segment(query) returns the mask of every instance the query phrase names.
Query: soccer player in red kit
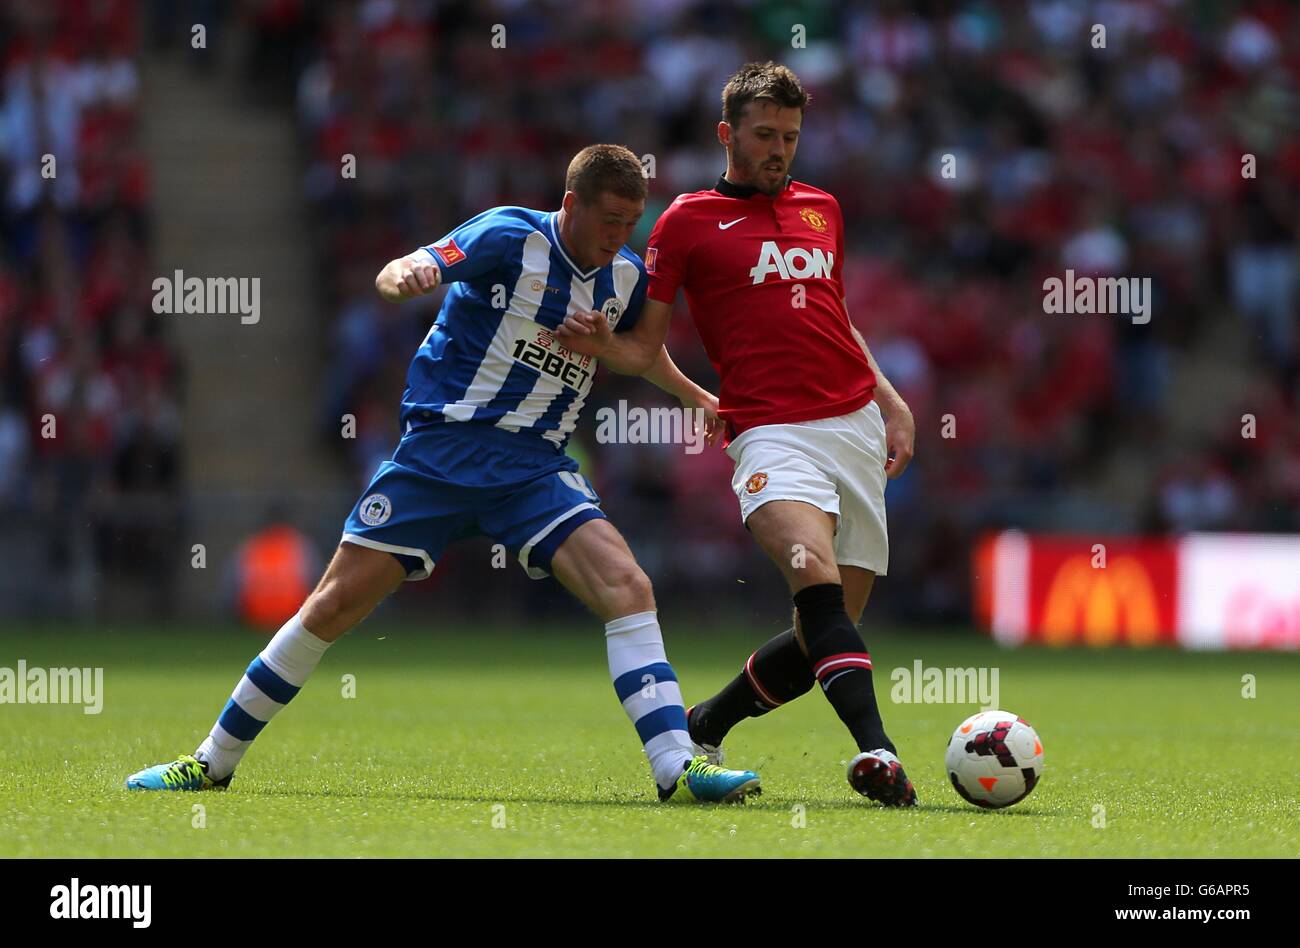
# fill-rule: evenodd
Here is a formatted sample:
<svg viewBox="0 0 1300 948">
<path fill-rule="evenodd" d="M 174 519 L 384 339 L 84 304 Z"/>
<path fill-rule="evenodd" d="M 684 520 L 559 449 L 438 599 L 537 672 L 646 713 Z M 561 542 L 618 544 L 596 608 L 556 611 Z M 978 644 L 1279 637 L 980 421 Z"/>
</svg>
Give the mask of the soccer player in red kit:
<svg viewBox="0 0 1300 948">
<path fill-rule="evenodd" d="M 683 288 L 704 346 L 722 382 L 716 414 L 725 426 L 728 454 L 735 463 L 733 483 L 745 525 L 785 576 L 795 603 L 795 625 L 757 649 L 722 692 L 688 709 L 689 732 L 699 748 L 719 759 L 722 738 L 740 720 L 766 713 L 809 691 L 817 681 L 859 747 L 847 774 L 853 789 L 887 806 L 915 805 L 916 794 L 883 727 L 873 686 L 871 659 L 857 627 L 875 577 L 886 573 L 888 554 L 884 500 L 886 478 L 900 476 L 913 455 L 914 423 L 908 407 L 880 371 L 865 342 L 848 318 L 843 286 L 844 221 L 834 196 L 789 177 L 808 96 L 792 70 L 772 62 L 745 64 L 725 86 L 718 138 L 727 151 L 727 171 L 710 190 L 681 195 L 660 217 L 648 242 L 645 263 L 649 278 L 642 338 L 618 339 L 596 314 L 570 318 L 560 335 L 622 372 L 650 365 L 648 379 L 671 374 L 655 364 L 677 291 Z M 679 393 L 686 406 L 713 409 L 697 393 Z"/>
</svg>

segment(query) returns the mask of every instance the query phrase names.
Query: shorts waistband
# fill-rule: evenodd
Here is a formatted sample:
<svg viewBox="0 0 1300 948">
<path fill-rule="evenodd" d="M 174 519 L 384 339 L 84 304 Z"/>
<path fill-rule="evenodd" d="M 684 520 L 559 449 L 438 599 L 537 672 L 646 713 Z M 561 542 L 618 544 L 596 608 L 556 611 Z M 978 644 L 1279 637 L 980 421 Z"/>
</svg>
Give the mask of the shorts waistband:
<svg viewBox="0 0 1300 948">
<path fill-rule="evenodd" d="M 513 432 L 485 422 L 465 422 L 442 420 L 413 425 L 402 436 L 402 441 L 412 441 L 428 438 L 436 440 L 442 439 L 459 442 L 463 439 L 469 439 L 480 444 L 484 442 L 518 452 L 538 455 L 542 457 L 553 457 L 564 453 L 560 447 L 545 439 L 538 433 Z"/>
</svg>

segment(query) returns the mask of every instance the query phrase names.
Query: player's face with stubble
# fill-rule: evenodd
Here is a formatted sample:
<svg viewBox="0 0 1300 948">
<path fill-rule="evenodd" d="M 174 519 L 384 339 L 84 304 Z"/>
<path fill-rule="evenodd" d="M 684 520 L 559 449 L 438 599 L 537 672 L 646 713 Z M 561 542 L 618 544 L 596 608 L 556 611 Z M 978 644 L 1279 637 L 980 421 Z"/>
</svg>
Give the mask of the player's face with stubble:
<svg viewBox="0 0 1300 948">
<path fill-rule="evenodd" d="M 733 128 L 725 123 L 719 124 L 719 136 L 729 151 L 728 179 L 736 184 L 754 187 L 765 194 L 774 195 L 781 190 L 795 155 L 802 118 L 801 109 L 778 106 L 769 100 L 756 100 L 747 104 L 737 127 Z"/>
</svg>

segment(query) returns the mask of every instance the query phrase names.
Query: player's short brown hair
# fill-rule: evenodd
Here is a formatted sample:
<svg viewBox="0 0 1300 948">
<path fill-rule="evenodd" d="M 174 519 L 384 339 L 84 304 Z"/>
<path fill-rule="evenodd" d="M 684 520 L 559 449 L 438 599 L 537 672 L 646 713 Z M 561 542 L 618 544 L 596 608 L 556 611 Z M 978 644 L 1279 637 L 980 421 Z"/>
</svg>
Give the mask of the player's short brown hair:
<svg viewBox="0 0 1300 948">
<path fill-rule="evenodd" d="M 580 200 L 587 205 L 594 204 L 602 193 L 611 192 L 617 196 L 631 200 L 645 200 L 648 192 L 646 177 L 641 162 L 634 153 L 624 146 L 611 144 L 596 144 L 584 148 L 575 155 L 567 169 L 565 189 L 576 192 Z"/>
<path fill-rule="evenodd" d="M 788 67 L 772 61 L 764 62 L 751 62 L 744 65 L 728 80 L 722 92 L 723 121 L 734 128 L 738 126 L 747 105 L 757 99 L 769 100 L 781 107 L 804 109 L 812 98 L 803 88 L 796 74 Z"/>
</svg>

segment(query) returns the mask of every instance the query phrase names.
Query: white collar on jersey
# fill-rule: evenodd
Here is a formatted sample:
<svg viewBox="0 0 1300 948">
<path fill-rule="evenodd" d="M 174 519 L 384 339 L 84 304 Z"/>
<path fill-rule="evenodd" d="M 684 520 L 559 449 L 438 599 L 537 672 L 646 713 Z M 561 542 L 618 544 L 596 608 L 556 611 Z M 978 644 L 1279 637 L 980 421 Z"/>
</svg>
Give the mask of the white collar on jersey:
<svg viewBox="0 0 1300 948">
<path fill-rule="evenodd" d="M 585 271 L 578 267 L 566 250 L 558 234 L 557 224 L 558 212 L 552 211 L 549 216 L 547 224 L 552 245 L 558 252 L 580 281 L 586 282 L 594 277 L 603 267 L 595 267 Z"/>
</svg>

